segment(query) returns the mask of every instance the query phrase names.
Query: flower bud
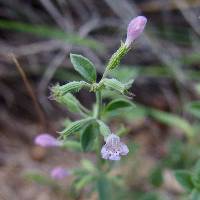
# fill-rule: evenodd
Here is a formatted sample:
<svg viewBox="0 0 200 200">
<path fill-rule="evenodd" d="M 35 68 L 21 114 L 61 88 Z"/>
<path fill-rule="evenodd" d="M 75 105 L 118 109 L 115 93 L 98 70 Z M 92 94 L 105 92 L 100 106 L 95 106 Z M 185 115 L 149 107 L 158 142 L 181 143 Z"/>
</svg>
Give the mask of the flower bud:
<svg viewBox="0 0 200 200">
<path fill-rule="evenodd" d="M 55 179 L 59 180 L 64 178 L 70 174 L 69 171 L 62 167 L 58 167 L 60 166 L 56 167 L 51 171 L 51 176 L 54 180 Z"/>
<path fill-rule="evenodd" d="M 35 144 L 39 145 L 43 147 L 47 147 L 60 146 L 61 144 L 57 139 L 52 136 L 48 134 L 42 134 L 38 135 L 35 139 Z"/>
<path fill-rule="evenodd" d="M 140 36 L 144 29 L 147 22 L 147 18 L 143 16 L 139 16 L 135 18 L 131 20 L 131 21 L 128 26 L 127 31 L 127 37 L 125 43 L 126 46 L 129 47 L 130 47 L 131 43 L 138 37 Z"/>
</svg>

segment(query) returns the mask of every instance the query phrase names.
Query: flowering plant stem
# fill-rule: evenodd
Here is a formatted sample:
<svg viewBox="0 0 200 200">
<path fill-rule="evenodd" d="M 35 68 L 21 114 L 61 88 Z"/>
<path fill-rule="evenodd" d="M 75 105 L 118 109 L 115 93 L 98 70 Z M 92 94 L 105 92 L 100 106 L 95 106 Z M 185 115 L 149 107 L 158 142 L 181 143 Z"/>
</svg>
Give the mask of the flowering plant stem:
<svg viewBox="0 0 200 200">
<path fill-rule="evenodd" d="M 102 105 L 102 96 L 101 91 L 97 91 L 96 94 L 96 114 L 95 118 L 98 120 L 99 119 L 101 119 Z M 98 160 L 97 159 L 99 169 L 101 170 L 102 162 L 101 154 L 102 138 L 100 134 L 98 136 L 98 142 L 96 151 Z"/>
<path fill-rule="evenodd" d="M 85 79 L 81 81 L 74 81 L 61 85 L 57 84 L 51 88 L 51 99 L 55 100 L 59 103 L 67 107 L 70 112 L 79 113 L 82 119 L 69 123 L 60 133 L 59 140 L 48 134 L 42 134 L 38 136 L 35 141 L 38 145 L 45 147 L 65 147 L 70 142 L 69 137 L 72 134 L 80 134 L 80 141 L 75 141 L 75 143 L 71 143 L 71 147 L 86 152 L 96 150 L 97 161 L 96 166 L 88 160 L 83 160 L 82 166 L 78 171 L 83 173 L 77 173 L 74 170 L 74 174 L 77 178 L 75 183 L 77 191 L 96 179 L 97 183 L 102 182 L 102 174 L 106 178 L 106 173 L 101 173 L 104 169 L 104 160 L 120 161 L 121 157 L 127 155 L 129 151 L 128 146 L 122 142 L 117 134 L 111 132 L 110 128 L 104 121 L 104 117 L 106 113 L 111 113 L 121 108 L 122 109 L 132 106 L 132 102 L 126 98 L 113 100 L 103 107 L 102 102 L 102 91 L 108 91 L 112 90 L 124 96 L 127 96 L 131 94 L 128 90 L 133 82 L 133 79 L 125 83 L 111 77 L 106 78 L 109 72 L 118 67 L 119 67 L 121 59 L 126 55 L 131 48 L 132 43 L 142 32 L 146 23 L 146 18 L 141 16 L 132 20 L 128 27 L 126 43 L 121 42 L 119 49 L 112 55 L 106 67 L 101 80 L 97 83 L 97 75 L 95 65 L 88 59 L 81 55 L 74 54 L 70 54 L 70 58 L 75 70 Z M 75 93 L 80 91 L 81 89 L 85 89 L 95 93 L 96 97 L 95 105 L 93 111 L 91 111 L 84 107 L 74 94 Z M 66 169 L 60 168 L 56 168 L 52 173 L 52 177 L 56 179 L 63 178 L 69 174 L 66 173 Z M 99 189 L 99 194 L 103 193 L 102 188 Z M 99 199 L 102 200 L 101 195 L 99 195 Z"/>
<path fill-rule="evenodd" d="M 96 94 L 96 114 L 95 118 L 98 119 L 102 118 L 101 117 L 102 102 L 102 98 L 101 91 L 97 91 Z"/>
</svg>

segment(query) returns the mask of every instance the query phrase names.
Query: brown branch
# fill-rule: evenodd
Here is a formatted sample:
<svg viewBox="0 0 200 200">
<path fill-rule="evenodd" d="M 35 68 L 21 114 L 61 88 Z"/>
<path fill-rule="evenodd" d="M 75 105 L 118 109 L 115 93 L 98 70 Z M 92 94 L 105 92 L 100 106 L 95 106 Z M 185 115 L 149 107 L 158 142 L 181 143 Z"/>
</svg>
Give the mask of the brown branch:
<svg viewBox="0 0 200 200">
<path fill-rule="evenodd" d="M 11 52 L 10 56 L 12 60 L 15 64 L 18 71 L 21 76 L 26 88 L 28 93 L 32 100 L 35 108 L 35 110 L 38 116 L 39 121 L 41 125 L 41 127 L 45 127 L 45 117 L 43 112 L 42 111 L 38 101 L 35 95 L 33 88 L 30 83 L 23 69 L 20 65 L 17 59 L 16 60 L 16 56 L 12 53 Z"/>
</svg>

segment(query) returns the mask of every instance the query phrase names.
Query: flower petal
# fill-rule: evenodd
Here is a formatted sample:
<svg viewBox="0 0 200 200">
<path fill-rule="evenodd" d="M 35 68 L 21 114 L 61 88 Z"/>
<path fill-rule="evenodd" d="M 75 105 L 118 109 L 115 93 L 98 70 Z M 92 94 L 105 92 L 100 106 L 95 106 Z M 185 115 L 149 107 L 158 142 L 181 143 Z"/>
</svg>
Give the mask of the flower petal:
<svg viewBox="0 0 200 200">
<path fill-rule="evenodd" d="M 120 154 L 123 155 L 127 155 L 129 151 L 129 150 L 126 144 L 122 143 L 121 142 L 121 147 Z"/>
<path fill-rule="evenodd" d="M 109 158 L 109 153 L 110 155 L 109 150 L 108 152 L 105 145 L 104 145 L 101 150 L 101 152 L 102 158 L 107 159 Z"/>
<path fill-rule="evenodd" d="M 118 155 L 112 154 L 109 158 L 109 160 L 115 160 L 116 161 L 121 159 L 122 158 Z"/>
<path fill-rule="evenodd" d="M 124 143 L 120 142 L 120 137 L 114 134 L 110 134 L 106 139 L 106 144 L 102 147 L 101 152 L 102 158 L 112 160 L 119 160 L 122 158 L 119 156 L 123 155 L 127 155 L 129 151 L 128 147 Z"/>
<path fill-rule="evenodd" d="M 125 43 L 125 44 L 128 48 L 134 40 L 140 36 L 144 29 L 147 22 L 147 18 L 143 16 L 139 16 L 137 17 L 132 19 L 128 26 L 127 31 L 127 37 Z"/>
</svg>

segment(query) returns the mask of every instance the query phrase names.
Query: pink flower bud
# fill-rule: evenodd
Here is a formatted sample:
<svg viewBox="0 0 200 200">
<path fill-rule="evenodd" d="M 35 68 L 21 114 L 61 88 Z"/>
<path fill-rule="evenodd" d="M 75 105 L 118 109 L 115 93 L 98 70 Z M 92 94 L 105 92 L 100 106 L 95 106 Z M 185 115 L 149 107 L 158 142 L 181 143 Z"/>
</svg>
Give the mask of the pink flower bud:
<svg viewBox="0 0 200 200">
<path fill-rule="evenodd" d="M 66 169 L 62 167 L 58 167 L 60 166 L 56 167 L 51 171 L 51 177 L 54 179 L 60 180 L 61 179 L 65 178 L 65 177 L 70 175 L 69 171 Z"/>
<path fill-rule="evenodd" d="M 49 147 L 56 146 L 60 146 L 61 144 L 57 139 L 52 136 L 48 134 L 40 134 L 42 135 L 38 135 L 35 139 L 35 144 L 39 145 L 43 147 Z"/>
<path fill-rule="evenodd" d="M 127 37 L 125 43 L 126 46 L 129 47 L 130 47 L 131 43 L 138 37 L 140 36 L 144 29 L 147 22 L 147 18 L 143 16 L 139 16 L 135 18 L 131 20 L 131 21 L 128 26 L 127 31 Z"/>
</svg>

